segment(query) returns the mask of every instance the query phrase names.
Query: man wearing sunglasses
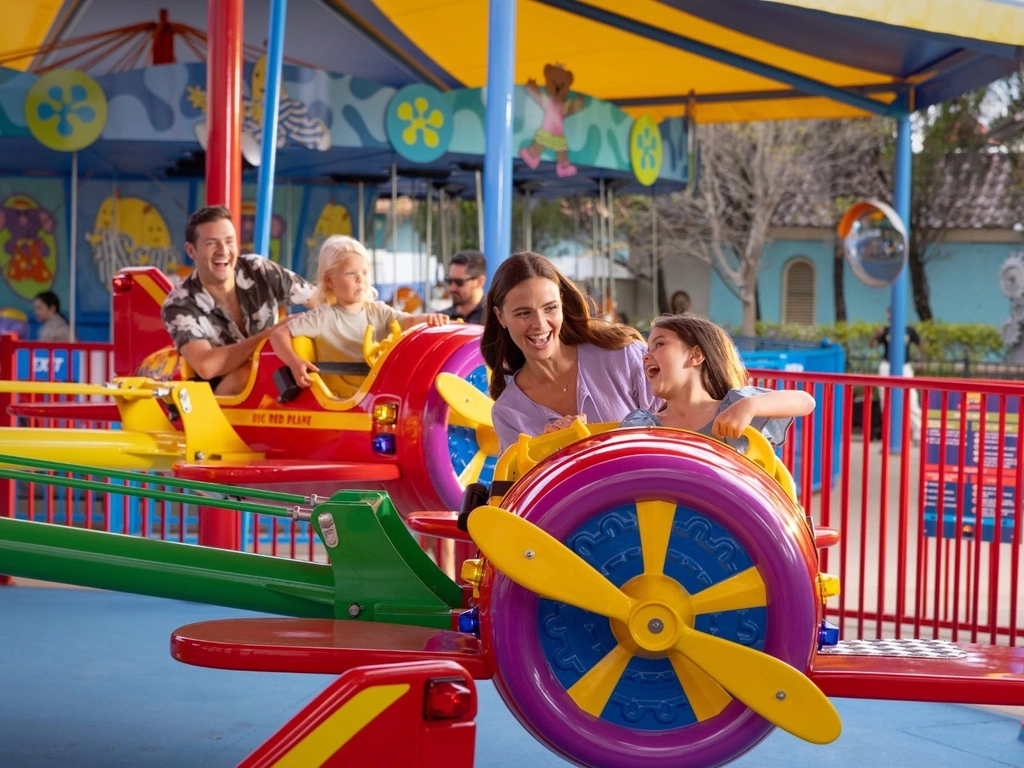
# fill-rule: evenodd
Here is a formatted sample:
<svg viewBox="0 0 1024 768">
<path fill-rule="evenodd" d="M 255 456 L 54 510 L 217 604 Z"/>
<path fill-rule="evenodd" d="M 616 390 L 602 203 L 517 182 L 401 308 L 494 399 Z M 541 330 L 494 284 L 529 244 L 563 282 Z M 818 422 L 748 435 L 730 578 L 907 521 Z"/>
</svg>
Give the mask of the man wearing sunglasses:
<svg viewBox="0 0 1024 768">
<path fill-rule="evenodd" d="M 453 254 L 448 271 L 447 285 L 453 305 L 441 312 L 455 320 L 462 319 L 465 323 L 483 324 L 485 319 L 484 314 L 484 285 L 486 277 L 486 260 L 481 252 L 474 250 L 464 250 Z"/>
</svg>

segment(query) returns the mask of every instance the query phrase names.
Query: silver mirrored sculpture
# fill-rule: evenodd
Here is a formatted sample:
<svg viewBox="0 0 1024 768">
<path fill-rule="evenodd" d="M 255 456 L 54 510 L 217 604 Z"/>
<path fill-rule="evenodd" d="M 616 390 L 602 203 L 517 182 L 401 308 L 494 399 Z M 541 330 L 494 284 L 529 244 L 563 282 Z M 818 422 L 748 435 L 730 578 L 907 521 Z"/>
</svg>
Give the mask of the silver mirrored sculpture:
<svg viewBox="0 0 1024 768">
<path fill-rule="evenodd" d="M 907 233 L 903 222 L 893 209 L 884 203 L 874 200 L 864 200 L 853 204 L 842 217 L 837 230 L 843 242 L 846 259 L 854 273 L 862 282 L 873 287 L 885 287 L 891 285 L 899 276 L 907 261 Z"/>
</svg>

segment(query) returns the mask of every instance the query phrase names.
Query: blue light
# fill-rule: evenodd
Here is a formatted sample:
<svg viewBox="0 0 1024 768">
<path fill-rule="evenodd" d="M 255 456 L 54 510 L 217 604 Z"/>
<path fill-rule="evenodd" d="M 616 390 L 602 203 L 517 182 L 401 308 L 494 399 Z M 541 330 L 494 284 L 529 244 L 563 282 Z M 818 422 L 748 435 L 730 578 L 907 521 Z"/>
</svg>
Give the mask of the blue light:
<svg viewBox="0 0 1024 768">
<path fill-rule="evenodd" d="M 827 621 L 822 620 L 819 630 L 819 650 L 824 646 L 834 646 L 838 644 L 839 640 L 839 628 Z"/>
<path fill-rule="evenodd" d="M 479 639 L 480 633 L 479 609 L 475 607 L 468 610 L 461 612 L 458 617 L 458 626 L 460 632 L 475 634 Z"/>
<path fill-rule="evenodd" d="M 383 433 L 374 436 L 372 439 L 372 447 L 375 452 L 380 454 L 395 455 L 395 435 L 387 433 Z"/>
</svg>

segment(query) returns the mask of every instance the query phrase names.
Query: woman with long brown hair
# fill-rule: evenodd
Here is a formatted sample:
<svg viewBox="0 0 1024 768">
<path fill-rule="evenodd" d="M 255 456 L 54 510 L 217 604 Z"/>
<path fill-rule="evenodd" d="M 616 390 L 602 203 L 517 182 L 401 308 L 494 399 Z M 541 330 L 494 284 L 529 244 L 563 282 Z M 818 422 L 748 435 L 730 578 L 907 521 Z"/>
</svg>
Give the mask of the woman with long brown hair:
<svg viewBox="0 0 1024 768">
<path fill-rule="evenodd" d="M 632 410 L 653 408 L 655 401 L 641 363 L 645 351 L 641 335 L 634 329 L 590 317 L 587 297 L 546 258 L 533 252 L 519 252 L 500 264 L 487 297 L 488 312 L 481 342 L 482 355 L 492 371 L 490 393 L 495 402 L 491 415 L 503 451 L 516 441 L 520 433 L 534 435 L 562 427 L 578 416 L 589 422 L 616 421 Z"/>
</svg>

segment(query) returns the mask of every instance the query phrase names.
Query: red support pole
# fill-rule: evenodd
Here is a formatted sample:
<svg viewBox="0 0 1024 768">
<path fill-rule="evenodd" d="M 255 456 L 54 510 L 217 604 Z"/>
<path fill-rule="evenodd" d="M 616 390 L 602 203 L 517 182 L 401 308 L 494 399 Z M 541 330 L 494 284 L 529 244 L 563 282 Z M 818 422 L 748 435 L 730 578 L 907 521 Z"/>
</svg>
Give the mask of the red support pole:
<svg viewBox="0 0 1024 768">
<path fill-rule="evenodd" d="M 208 0 L 208 58 L 207 62 L 208 130 L 206 165 L 206 205 L 226 205 L 234 216 L 236 230 L 240 232 L 241 190 L 241 101 L 243 34 L 243 0 Z"/>
<path fill-rule="evenodd" d="M 240 550 L 239 512 L 201 506 L 198 509 L 198 545 L 236 551 Z"/>
<path fill-rule="evenodd" d="M 241 192 L 241 102 L 243 31 L 243 0 L 208 0 L 208 58 L 207 62 L 208 126 L 206 165 L 206 205 L 226 205 L 233 214 L 236 231 L 240 232 Z M 202 545 L 228 549 L 238 549 L 239 526 L 237 513 L 201 508 L 199 515 L 199 540 Z"/>
<path fill-rule="evenodd" d="M 158 65 L 175 63 L 174 40 L 174 31 L 169 21 L 167 9 L 161 8 L 159 12 L 159 22 L 153 34 L 152 45 L 152 65 Z"/>
</svg>

